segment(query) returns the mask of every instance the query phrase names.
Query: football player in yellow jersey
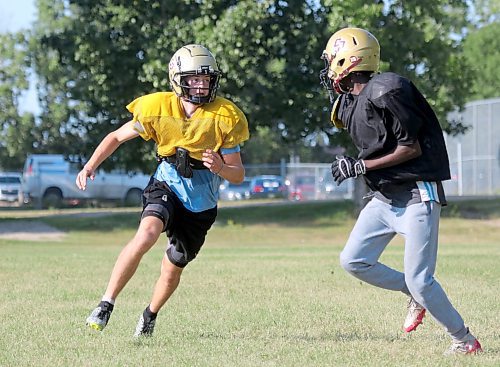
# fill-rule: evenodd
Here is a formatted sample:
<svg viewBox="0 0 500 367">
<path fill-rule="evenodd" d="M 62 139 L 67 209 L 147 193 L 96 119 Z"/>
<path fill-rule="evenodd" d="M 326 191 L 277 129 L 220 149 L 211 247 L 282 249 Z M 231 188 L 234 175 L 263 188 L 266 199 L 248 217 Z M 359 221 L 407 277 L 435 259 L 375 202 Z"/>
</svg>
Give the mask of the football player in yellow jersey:
<svg viewBox="0 0 500 367">
<path fill-rule="evenodd" d="M 216 96 L 221 74 L 215 59 L 208 49 L 200 45 L 185 45 L 175 52 L 169 64 L 169 77 L 173 92 L 160 92 L 143 96 L 130 103 L 127 108 L 133 115 L 132 119 L 116 130 L 107 135 L 97 147 L 89 160 L 76 177 L 76 186 L 85 191 L 88 177 L 93 180 L 97 167 L 123 143 L 139 136 L 146 140 L 152 139 L 156 143 L 159 164 L 143 194 L 143 209 L 139 227 L 135 235 L 122 250 L 117 259 L 102 300 L 86 320 L 87 325 L 94 329 L 101 331 L 108 323 L 116 298 L 135 272 L 143 255 L 155 244 L 162 232 L 166 232 L 169 241 L 165 255 L 162 260 L 160 276 L 155 285 L 151 301 L 139 319 L 134 336 L 152 336 L 157 314 L 178 286 L 184 267 L 195 258 L 205 240 L 206 234 L 214 222 L 217 214 L 218 189 L 222 178 L 234 183 L 242 182 L 245 172 L 240 155 L 240 144 L 249 138 L 247 119 L 238 107 L 229 100 Z"/>
</svg>

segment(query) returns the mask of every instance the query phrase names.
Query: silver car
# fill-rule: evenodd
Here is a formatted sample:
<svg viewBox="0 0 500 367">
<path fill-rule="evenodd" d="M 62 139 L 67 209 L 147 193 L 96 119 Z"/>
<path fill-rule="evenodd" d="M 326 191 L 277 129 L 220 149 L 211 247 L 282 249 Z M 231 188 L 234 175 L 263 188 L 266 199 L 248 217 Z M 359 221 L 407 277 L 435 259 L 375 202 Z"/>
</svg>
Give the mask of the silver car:
<svg viewBox="0 0 500 367">
<path fill-rule="evenodd" d="M 5 202 L 20 204 L 22 202 L 21 179 L 22 175 L 20 173 L 10 172 L 0 172 L 0 201 Z"/>
<path fill-rule="evenodd" d="M 142 200 L 142 192 L 151 177 L 140 173 L 128 173 L 124 171 L 115 170 L 108 172 L 101 170 L 96 173 L 96 177 L 87 186 L 86 190 L 79 190 L 75 183 L 75 179 L 84 163 L 61 154 L 34 154 L 28 156 L 25 162 L 23 174 L 23 193 L 25 203 L 32 203 L 39 208 L 60 207 L 68 203 L 72 205 L 85 201 L 97 200 L 102 201 L 117 201 L 127 205 L 141 206 Z"/>
</svg>

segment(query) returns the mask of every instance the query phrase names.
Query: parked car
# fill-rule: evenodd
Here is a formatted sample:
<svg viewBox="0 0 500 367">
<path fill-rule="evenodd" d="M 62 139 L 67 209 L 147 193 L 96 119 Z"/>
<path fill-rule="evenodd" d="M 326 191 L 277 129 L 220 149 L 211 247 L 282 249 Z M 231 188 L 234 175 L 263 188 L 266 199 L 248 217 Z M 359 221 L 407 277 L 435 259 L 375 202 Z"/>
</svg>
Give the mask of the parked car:
<svg viewBox="0 0 500 367">
<path fill-rule="evenodd" d="M 260 175 L 252 178 L 250 186 L 250 192 L 251 198 L 287 198 L 287 190 L 286 186 L 282 177 L 274 175 Z"/>
<path fill-rule="evenodd" d="M 235 184 L 225 180 L 222 182 L 219 188 L 219 195 L 221 200 L 229 200 L 229 201 L 250 199 L 251 195 L 250 190 L 251 179 L 246 178 L 243 182 L 239 184 Z"/>
<path fill-rule="evenodd" d="M 140 205 L 143 190 L 149 181 L 150 176 L 138 173 L 130 173 L 119 171 L 107 172 L 99 169 L 94 180 L 89 182 L 85 191 L 78 189 L 75 183 L 76 176 L 84 164 L 59 154 L 34 154 L 27 157 L 24 167 L 22 184 L 25 203 L 32 203 L 38 207 L 59 207 L 65 202 L 77 203 L 81 201 L 95 200 L 118 201 L 126 205 Z"/>
<path fill-rule="evenodd" d="M 288 191 L 289 195 L 289 199 L 294 201 L 311 200 L 316 199 L 316 193 L 317 189 L 316 184 L 316 179 L 314 175 L 298 175 L 288 179 L 289 185 Z"/>
<path fill-rule="evenodd" d="M 10 172 L 0 172 L 0 201 L 5 202 L 16 204 L 22 204 L 22 195 L 21 182 L 22 176 L 20 173 Z"/>
</svg>

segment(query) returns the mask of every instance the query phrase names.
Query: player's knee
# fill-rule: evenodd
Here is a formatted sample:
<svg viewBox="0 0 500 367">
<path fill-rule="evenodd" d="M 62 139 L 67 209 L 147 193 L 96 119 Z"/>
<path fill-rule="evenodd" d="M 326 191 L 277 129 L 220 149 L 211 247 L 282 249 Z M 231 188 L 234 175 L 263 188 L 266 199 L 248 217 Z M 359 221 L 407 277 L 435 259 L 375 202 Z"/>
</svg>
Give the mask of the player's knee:
<svg viewBox="0 0 500 367">
<path fill-rule="evenodd" d="M 345 270 L 349 273 L 354 274 L 362 273 L 366 271 L 370 268 L 370 265 L 353 258 L 344 252 L 343 251 L 340 255 L 340 263 L 344 270 Z"/>
<path fill-rule="evenodd" d="M 425 278 L 421 276 L 413 276 L 405 274 L 405 281 L 408 288 L 412 295 L 415 295 L 415 298 L 420 298 L 420 296 L 424 297 L 431 288 L 435 281 L 434 277 Z"/>
<path fill-rule="evenodd" d="M 166 254 L 169 261 L 174 265 L 180 268 L 185 268 L 189 262 L 193 260 L 196 255 L 192 256 L 191 256 L 187 253 L 176 248 L 174 245 L 170 244 L 168 248 L 167 249 Z"/>
<path fill-rule="evenodd" d="M 147 245 L 156 242 L 161 232 L 158 228 L 159 227 L 146 226 L 139 231 L 137 236 L 139 240 L 139 242 L 141 242 Z"/>
<path fill-rule="evenodd" d="M 162 222 L 151 223 L 147 223 L 147 221 L 143 221 L 140 226 L 133 240 L 134 248 L 135 246 L 136 251 L 144 253 L 148 251 L 157 241 L 162 231 L 163 227 Z"/>
</svg>

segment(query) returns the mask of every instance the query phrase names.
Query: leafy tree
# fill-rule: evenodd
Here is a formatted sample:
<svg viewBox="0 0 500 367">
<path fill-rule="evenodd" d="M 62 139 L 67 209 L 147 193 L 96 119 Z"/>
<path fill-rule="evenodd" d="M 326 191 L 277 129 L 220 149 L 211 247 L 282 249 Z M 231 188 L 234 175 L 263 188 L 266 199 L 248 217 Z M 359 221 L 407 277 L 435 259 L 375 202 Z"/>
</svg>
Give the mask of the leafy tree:
<svg viewBox="0 0 500 367">
<path fill-rule="evenodd" d="M 473 8 L 475 15 L 476 19 L 473 19 L 473 24 L 481 27 L 488 24 L 497 23 L 500 21 L 500 0 L 475 0 L 473 3 Z"/>
<path fill-rule="evenodd" d="M 68 150 L 77 148 L 86 157 L 104 135 L 130 117 L 123 107 L 133 98 L 146 93 L 168 89 L 167 63 L 174 51 L 182 44 L 197 42 L 207 45 L 216 55 L 225 74 L 220 93 L 238 103 L 248 115 L 253 131 L 259 126 L 281 126 L 280 138 L 284 145 L 306 135 L 316 128 L 327 114 L 322 100 L 313 97 L 320 91 L 317 79 L 317 69 L 319 49 L 316 34 L 320 28 L 317 13 L 307 1 L 190 1 L 147 1 L 139 3 L 107 0 L 95 1 L 57 1 L 39 0 L 40 13 L 32 42 L 36 67 L 41 79 L 40 94 L 43 101 L 41 120 L 45 138 L 36 149 Z M 152 146 L 138 141 L 134 144 L 127 144 L 113 157 L 126 168 L 138 168 L 145 164 L 152 165 Z M 324 117 L 317 114 L 317 109 L 324 112 Z"/>
<path fill-rule="evenodd" d="M 23 165 L 25 154 L 36 139 L 36 133 L 34 130 L 34 116 L 28 112 L 22 112 L 20 101 L 23 92 L 28 89 L 28 83 L 29 61 L 27 41 L 21 32 L 14 34 L 0 34 L 0 128 L 2 137 L 0 140 L 0 168 L 6 170 L 17 170 Z"/>
<path fill-rule="evenodd" d="M 280 144 L 279 135 L 269 127 L 265 126 L 257 126 L 250 140 L 246 143 L 242 152 L 242 157 L 244 162 L 250 162 L 254 164 L 279 163 L 281 158 L 287 157 L 289 153 L 287 147 L 282 144 Z"/>
<path fill-rule="evenodd" d="M 377 37 L 381 46 L 381 70 L 396 72 L 411 79 L 426 97 L 437 114 L 442 126 L 449 132 L 461 127 L 446 119 L 447 112 L 464 104 L 469 96 L 465 87 L 471 83 L 472 75 L 461 52 L 460 37 L 452 37 L 460 34 L 466 25 L 467 2 L 459 0 L 453 1 L 433 0 L 391 1 L 369 1 L 357 0 L 347 3 L 330 0 L 323 3 L 328 14 L 329 24 L 332 32 L 346 26 L 356 26 L 368 29 Z"/>
<path fill-rule="evenodd" d="M 500 92 L 498 88 L 500 84 L 500 17 L 496 20 L 486 24 L 479 28 L 471 31 L 464 42 L 464 54 L 468 64 L 474 72 L 474 78 L 473 82 L 467 89 L 469 96 L 468 100 L 487 99 L 487 98 L 500 97 Z"/>
<path fill-rule="evenodd" d="M 320 51 L 317 35 L 322 27 L 317 12 L 307 1 L 260 1 L 246 0 L 231 3 L 228 7 L 226 2 L 218 2 L 212 6 L 204 4 L 200 9 L 200 16 L 192 21 L 194 41 L 204 44 L 216 55 L 224 74 L 221 84 L 221 94 L 237 103 L 246 113 L 249 118 L 252 131 L 257 132 L 262 127 L 270 127 L 280 148 L 274 151 L 274 157 L 279 153 L 280 158 L 286 158 L 289 153 L 287 146 L 306 136 L 321 124 L 327 115 L 323 99 L 318 97 L 321 92 L 317 77 Z M 167 48 L 155 48 L 158 54 L 145 66 L 148 71 L 146 78 L 154 84 L 168 88 L 168 80 L 163 70 L 165 65 L 157 60 L 167 59 L 169 53 Z"/>
<path fill-rule="evenodd" d="M 460 38 L 453 38 L 464 26 L 466 7 L 465 0 L 380 1 L 356 0 L 341 2 L 330 0 L 211 0 L 132 1 L 118 0 L 38 0 L 39 16 L 29 41 L 33 66 L 39 78 L 38 87 L 42 112 L 37 121 L 25 122 L 32 139 L 22 139 L 26 151 L 80 154 L 87 158 L 102 137 L 131 117 L 124 106 L 134 98 L 147 93 L 168 89 L 167 64 L 173 52 L 185 43 L 202 43 L 214 52 L 224 73 L 220 94 L 235 101 L 247 113 L 253 135 L 262 140 L 262 131 L 276 140 L 271 147 L 274 157 L 287 158 L 286 152 L 313 141 L 326 133 L 330 138 L 332 146 L 347 145 L 347 137 L 330 126 L 328 98 L 318 81 L 318 73 L 324 66 L 320 56 L 330 35 L 340 28 L 347 26 L 365 27 L 373 32 L 382 44 L 382 70 L 393 70 L 411 78 L 427 96 L 447 129 L 452 130 L 455 126 L 446 124 L 444 117 L 447 111 L 465 102 L 470 75 L 464 57 L 460 52 Z M 142 168 L 149 171 L 154 165 L 154 146 L 137 140 L 122 146 L 107 164 L 131 169 Z M 321 145 L 317 145 L 313 152 L 316 158 L 321 152 Z M 10 150 L 14 142 L 4 143 Z"/>
</svg>

